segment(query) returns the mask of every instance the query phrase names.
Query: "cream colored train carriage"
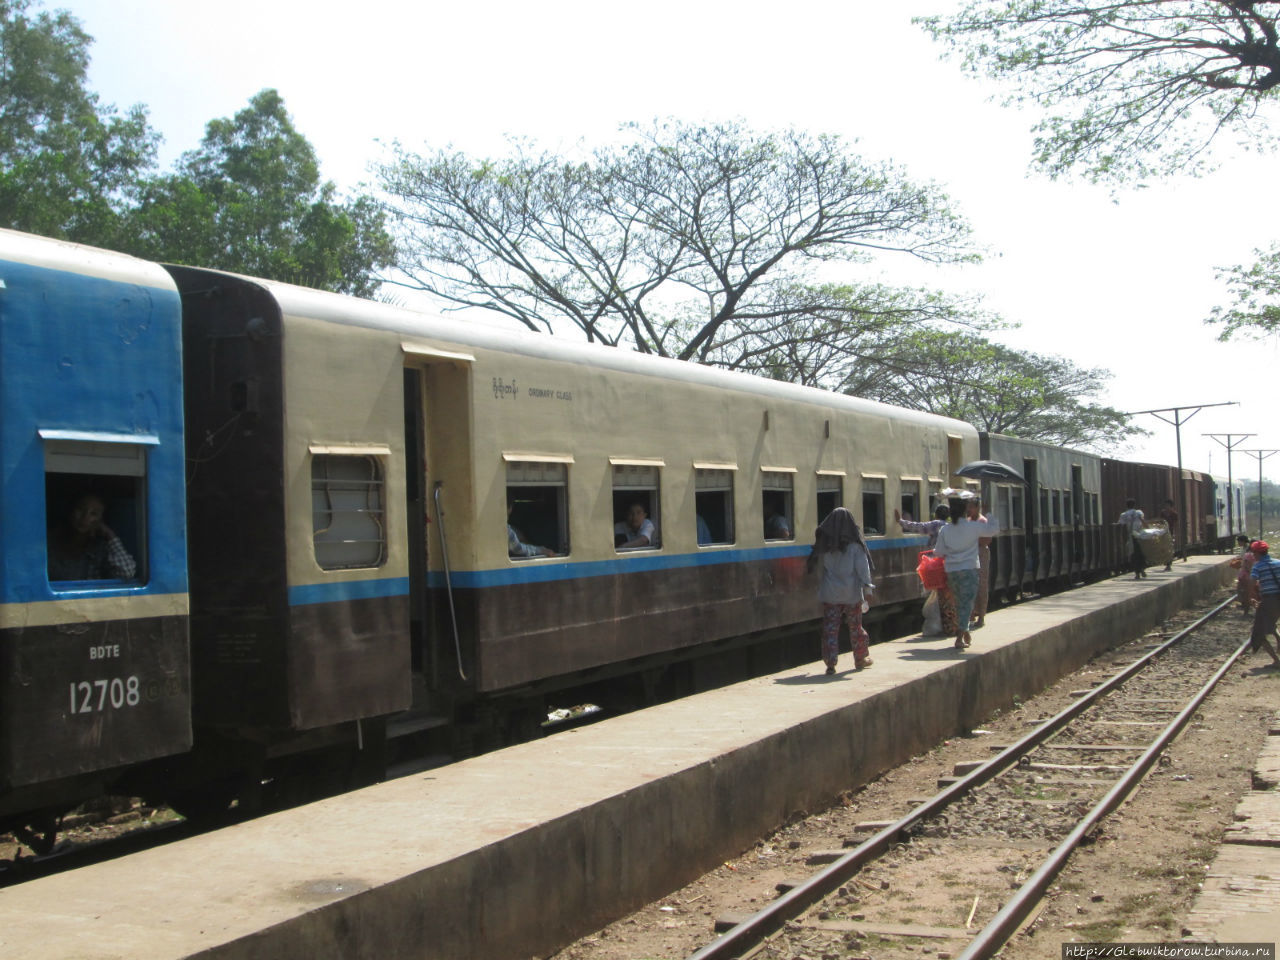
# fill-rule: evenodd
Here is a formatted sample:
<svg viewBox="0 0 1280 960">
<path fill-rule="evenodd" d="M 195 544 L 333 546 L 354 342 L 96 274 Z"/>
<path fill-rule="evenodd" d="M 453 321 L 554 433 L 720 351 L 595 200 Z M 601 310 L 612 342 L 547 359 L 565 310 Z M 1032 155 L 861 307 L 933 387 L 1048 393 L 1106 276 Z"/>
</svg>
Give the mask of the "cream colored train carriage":
<svg viewBox="0 0 1280 960">
<path fill-rule="evenodd" d="M 916 562 L 923 538 L 901 536 L 892 512 L 923 517 L 955 467 L 978 456 L 977 432 L 962 422 L 729 372 L 197 269 L 171 268 L 184 300 L 190 481 L 192 621 L 197 723 L 296 732 L 414 709 L 447 711 L 472 696 L 568 685 L 605 672 L 656 667 L 698 649 L 817 618 L 815 584 L 803 570 L 815 526 L 835 505 L 848 505 L 863 524 L 875 559 L 882 612 L 920 601 Z M 637 505 L 644 515 L 634 529 L 627 524 Z"/>
</svg>

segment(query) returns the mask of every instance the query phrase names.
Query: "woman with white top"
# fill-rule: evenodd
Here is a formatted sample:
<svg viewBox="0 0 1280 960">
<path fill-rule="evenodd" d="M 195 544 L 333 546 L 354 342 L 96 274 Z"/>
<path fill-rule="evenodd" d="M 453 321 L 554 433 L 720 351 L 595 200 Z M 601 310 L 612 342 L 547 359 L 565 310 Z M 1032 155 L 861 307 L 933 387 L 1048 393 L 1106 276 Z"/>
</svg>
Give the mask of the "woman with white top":
<svg viewBox="0 0 1280 960">
<path fill-rule="evenodd" d="M 971 645 L 971 637 L 968 628 L 979 585 L 980 568 L 979 547 L 981 538 L 994 536 L 998 531 L 998 522 L 993 519 L 975 519 L 970 517 L 966 505 L 977 498 L 971 494 L 952 502 L 950 512 L 950 522 L 939 530 L 934 553 L 944 558 L 948 584 L 955 598 L 957 631 L 955 648 L 961 650 Z"/>
</svg>

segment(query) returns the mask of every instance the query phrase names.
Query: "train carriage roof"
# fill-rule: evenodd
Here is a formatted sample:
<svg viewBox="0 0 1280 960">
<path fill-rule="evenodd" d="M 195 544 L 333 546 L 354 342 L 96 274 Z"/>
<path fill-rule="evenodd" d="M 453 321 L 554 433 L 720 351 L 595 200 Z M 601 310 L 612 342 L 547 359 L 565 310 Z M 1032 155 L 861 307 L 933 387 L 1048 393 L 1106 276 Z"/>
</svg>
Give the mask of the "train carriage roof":
<svg viewBox="0 0 1280 960">
<path fill-rule="evenodd" d="M 159 265 L 129 255 L 75 243 L 48 238 L 6 229 L 0 229 L 0 260 L 119 282 L 173 290 L 173 281 Z"/>
<path fill-rule="evenodd" d="M 859 415 L 894 419 L 946 432 L 976 435 L 974 428 L 963 421 L 921 411 L 905 409 L 874 401 L 694 363 L 522 330 L 443 317 L 438 314 L 260 279 L 213 271 L 201 271 L 213 275 L 228 276 L 259 285 L 274 297 L 284 317 L 306 317 L 328 322 L 388 331 L 405 336 L 441 342 L 442 349 L 459 345 L 534 358 L 585 365 L 619 372 L 744 392 L 799 403 L 810 403 Z"/>
</svg>

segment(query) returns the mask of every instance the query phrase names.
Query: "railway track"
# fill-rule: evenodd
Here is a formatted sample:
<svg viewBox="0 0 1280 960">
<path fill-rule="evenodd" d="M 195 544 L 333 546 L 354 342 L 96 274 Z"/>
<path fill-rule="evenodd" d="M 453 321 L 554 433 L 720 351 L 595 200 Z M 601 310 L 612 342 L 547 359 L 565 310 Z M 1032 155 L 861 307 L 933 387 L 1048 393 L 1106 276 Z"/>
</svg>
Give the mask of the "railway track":
<svg viewBox="0 0 1280 960">
<path fill-rule="evenodd" d="M 961 960 L 990 957 L 1018 932 L 1034 926 L 1042 898 L 1072 854 L 1132 793 L 1199 711 L 1206 698 L 1248 648 L 1238 622 L 1226 630 L 1205 630 L 1231 605 L 1228 598 L 1166 641 L 1130 655 L 1115 650 L 1111 675 L 1074 694 L 1074 702 L 1036 725 L 1015 743 L 993 746 L 994 757 L 958 764 L 953 776 L 939 779 L 939 791 L 893 822 L 862 823 L 873 834 L 845 851 L 811 854 L 810 862 L 831 861 L 807 879 L 780 884 L 781 896 L 750 916 L 723 918 L 718 925 L 727 931 L 692 955 L 691 960 L 829 955 L 823 949 L 858 944 L 868 933 L 881 936 L 877 958 L 892 941 L 926 944 Z M 893 886 L 911 890 L 936 909 L 899 904 L 897 920 L 873 917 L 875 895 L 891 882 L 867 883 L 868 868 L 895 853 Z M 999 839 L 992 837 L 991 824 L 999 824 Z"/>
</svg>

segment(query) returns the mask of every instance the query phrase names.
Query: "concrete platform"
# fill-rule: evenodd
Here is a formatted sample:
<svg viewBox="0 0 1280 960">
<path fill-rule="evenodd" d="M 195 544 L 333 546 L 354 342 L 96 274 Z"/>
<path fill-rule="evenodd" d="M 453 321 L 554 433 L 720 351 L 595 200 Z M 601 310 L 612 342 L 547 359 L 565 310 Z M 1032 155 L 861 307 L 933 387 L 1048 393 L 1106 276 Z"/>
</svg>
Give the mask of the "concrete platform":
<svg viewBox="0 0 1280 960">
<path fill-rule="evenodd" d="M 1098 652 L 1137 635 L 1234 576 L 1222 558 L 1197 558 L 1139 582 L 1124 577 L 993 613 L 964 654 L 948 641 L 911 638 L 873 647 L 874 667 L 857 674 L 847 653 L 836 676 L 824 677 L 820 662 L 575 730 L 107 863 L 0 891 L 0 957 L 48 960 L 167 960 L 190 957 L 244 960 L 449 958 L 522 959 L 551 951 L 699 876 L 781 824 L 794 812 L 822 809 L 836 797 L 1051 683 Z"/>
<path fill-rule="evenodd" d="M 1222 845 L 1207 873 L 1203 887 L 1185 924 L 1186 939 L 1197 942 L 1232 943 L 1280 941 L 1280 788 L 1280 726 L 1273 723 L 1270 737 L 1255 763 L 1252 780 L 1254 789 L 1242 798 L 1235 811 L 1235 822 L 1227 828 Z"/>
</svg>

